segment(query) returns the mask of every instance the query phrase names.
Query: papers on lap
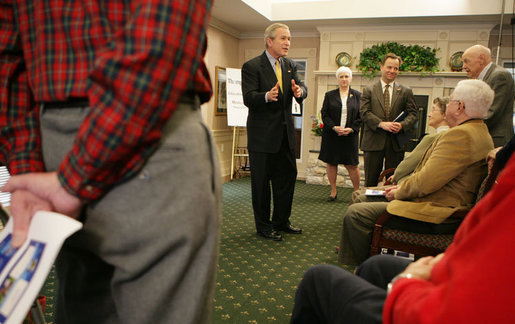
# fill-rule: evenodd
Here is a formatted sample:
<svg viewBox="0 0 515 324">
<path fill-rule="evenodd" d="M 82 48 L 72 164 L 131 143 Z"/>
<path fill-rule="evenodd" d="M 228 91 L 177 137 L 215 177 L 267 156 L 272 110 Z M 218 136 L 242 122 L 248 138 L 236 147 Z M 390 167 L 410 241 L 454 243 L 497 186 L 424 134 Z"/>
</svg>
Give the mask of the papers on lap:
<svg viewBox="0 0 515 324">
<path fill-rule="evenodd" d="M 378 190 L 368 189 L 365 191 L 365 195 L 370 196 L 383 196 L 385 195 L 385 191 L 383 190 Z"/>
<path fill-rule="evenodd" d="M 64 215 L 51 212 L 37 211 L 32 219 L 27 240 L 20 248 L 12 248 L 11 244 L 13 225 L 12 217 L 8 222 L 6 226 L 0 233 L 0 323 L 21 323 L 25 317 L 41 289 L 50 271 L 56 257 L 65 239 L 82 227 L 82 223 Z"/>
</svg>

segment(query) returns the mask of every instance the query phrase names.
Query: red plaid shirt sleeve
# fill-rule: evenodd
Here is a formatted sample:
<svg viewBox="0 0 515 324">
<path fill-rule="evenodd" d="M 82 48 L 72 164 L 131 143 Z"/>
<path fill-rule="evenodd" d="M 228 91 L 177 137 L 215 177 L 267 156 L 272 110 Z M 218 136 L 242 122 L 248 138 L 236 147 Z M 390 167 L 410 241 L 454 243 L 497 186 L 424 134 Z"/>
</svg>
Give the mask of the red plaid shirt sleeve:
<svg viewBox="0 0 515 324">
<path fill-rule="evenodd" d="M 134 1 L 124 7 L 115 1 L 92 1 L 82 2 L 40 1 L 40 5 L 34 5 L 32 1 L 16 1 L 14 8 L 17 12 L 19 31 L 28 71 L 28 82 L 31 86 L 36 102 L 61 101 L 69 97 L 89 96 L 91 109 L 79 130 L 72 149 L 61 164 L 58 173 L 62 185 L 71 193 L 86 201 L 95 200 L 117 183 L 134 176 L 155 149 L 161 137 L 161 129 L 176 109 L 181 93 L 191 85 L 204 101 L 212 95 L 210 83 L 203 60 L 205 49 L 207 24 L 211 5 L 211 0 L 191 1 Z M 63 47 L 70 52 L 63 54 Z M 37 113 L 37 106 L 31 111 Z M 16 164 L 24 163 L 19 159 Z"/>
<path fill-rule="evenodd" d="M 10 1 L 0 1 L 0 164 L 7 165 L 11 174 L 43 171 L 43 165 L 41 155 L 41 144 L 39 136 L 39 128 L 37 121 L 38 110 L 32 99 L 27 80 L 27 72 L 22 57 L 19 35 L 15 28 L 13 7 Z"/>
</svg>

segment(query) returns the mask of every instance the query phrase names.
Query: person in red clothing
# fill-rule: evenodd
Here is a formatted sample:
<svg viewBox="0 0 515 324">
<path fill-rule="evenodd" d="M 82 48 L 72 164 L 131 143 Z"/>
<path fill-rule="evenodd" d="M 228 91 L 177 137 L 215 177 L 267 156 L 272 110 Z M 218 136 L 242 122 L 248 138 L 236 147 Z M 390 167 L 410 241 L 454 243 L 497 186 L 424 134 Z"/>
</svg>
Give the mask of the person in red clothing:
<svg viewBox="0 0 515 324">
<path fill-rule="evenodd" d="M 512 248 L 515 244 L 513 232 L 515 225 L 515 211 L 512 204 L 515 199 L 515 158 L 513 154 L 494 187 L 470 212 L 460 226 L 453 242 L 446 252 L 435 257 L 424 257 L 412 263 L 394 256 L 380 255 L 370 258 L 361 265 L 353 275 L 339 267 L 328 265 L 319 265 L 309 269 L 300 284 L 296 296 L 291 323 L 461 323 L 515 323 L 512 296 L 515 286 L 511 279 L 514 265 Z"/>
<path fill-rule="evenodd" d="M 206 48 L 206 32 L 212 1 L 147 0 L 134 2 L 106 1 L 52 1 L 6 0 L 0 3 L 0 164 L 5 164 L 13 176 L 2 190 L 12 192 L 11 213 L 14 220 L 13 246 L 18 247 L 25 241 L 32 214 L 37 210 L 56 211 L 81 220 L 84 228 L 66 241 L 56 261 L 58 283 L 56 323 L 208 323 L 213 298 L 219 235 L 220 189 L 216 152 L 211 135 L 202 121 L 199 106 L 212 96 L 211 82 L 203 59 Z"/>
</svg>

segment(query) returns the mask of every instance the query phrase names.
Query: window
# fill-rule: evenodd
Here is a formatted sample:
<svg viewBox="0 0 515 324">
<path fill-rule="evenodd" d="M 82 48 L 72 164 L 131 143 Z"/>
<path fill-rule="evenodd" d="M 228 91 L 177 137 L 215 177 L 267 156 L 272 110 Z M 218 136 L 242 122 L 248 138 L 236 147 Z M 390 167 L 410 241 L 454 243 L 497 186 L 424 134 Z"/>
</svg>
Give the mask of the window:
<svg viewBox="0 0 515 324">
<path fill-rule="evenodd" d="M 302 136 L 302 132 L 303 118 L 302 114 L 303 104 L 298 104 L 295 99 L 292 102 L 292 111 L 294 126 L 296 144 L 295 151 L 295 155 L 296 159 L 301 159 Z M 297 66 L 297 73 L 300 80 L 305 84 L 307 60 L 305 59 L 293 59 Z"/>
</svg>

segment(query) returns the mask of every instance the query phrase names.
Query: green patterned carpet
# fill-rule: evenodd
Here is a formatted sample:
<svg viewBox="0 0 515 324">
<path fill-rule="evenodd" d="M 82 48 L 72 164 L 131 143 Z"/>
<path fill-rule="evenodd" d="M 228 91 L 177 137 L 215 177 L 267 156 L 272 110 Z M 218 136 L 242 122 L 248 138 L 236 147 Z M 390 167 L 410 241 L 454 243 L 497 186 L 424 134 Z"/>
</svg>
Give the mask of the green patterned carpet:
<svg viewBox="0 0 515 324">
<path fill-rule="evenodd" d="M 47 324 L 52 324 L 53 322 L 54 312 L 55 296 L 57 292 L 57 280 L 54 267 L 53 266 L 42 289 L 40 295 L 46 296 L 46 305 L 45 309 L 43 313 L 44 313 L 45 320 Z"/>
<path fill-rule="evenodd" d="M 296 289 L 305 271 L 311 266 L 317 264 L 337 264 L 337 255 L 335 249 L 339 242 L 343 214 L 347 208 L 352 192 L 352 188 L 339 188 L 338 201 L 330 203 L 326 201 L 331 189 L 327 186 L 309 185 L 302 181 L 297 181 L 295 191 L 291 221 L 294 225 L 302 228 L 304 232 L 300 235 L 286 234 L 281 242 L 269 241 L 256 235 L 251 200 L 250 178 L 246 177 L 223 184 L 223 219 L 219 263 L 213 314 L 213 323 L 289 323 Z"/>
</svg>

